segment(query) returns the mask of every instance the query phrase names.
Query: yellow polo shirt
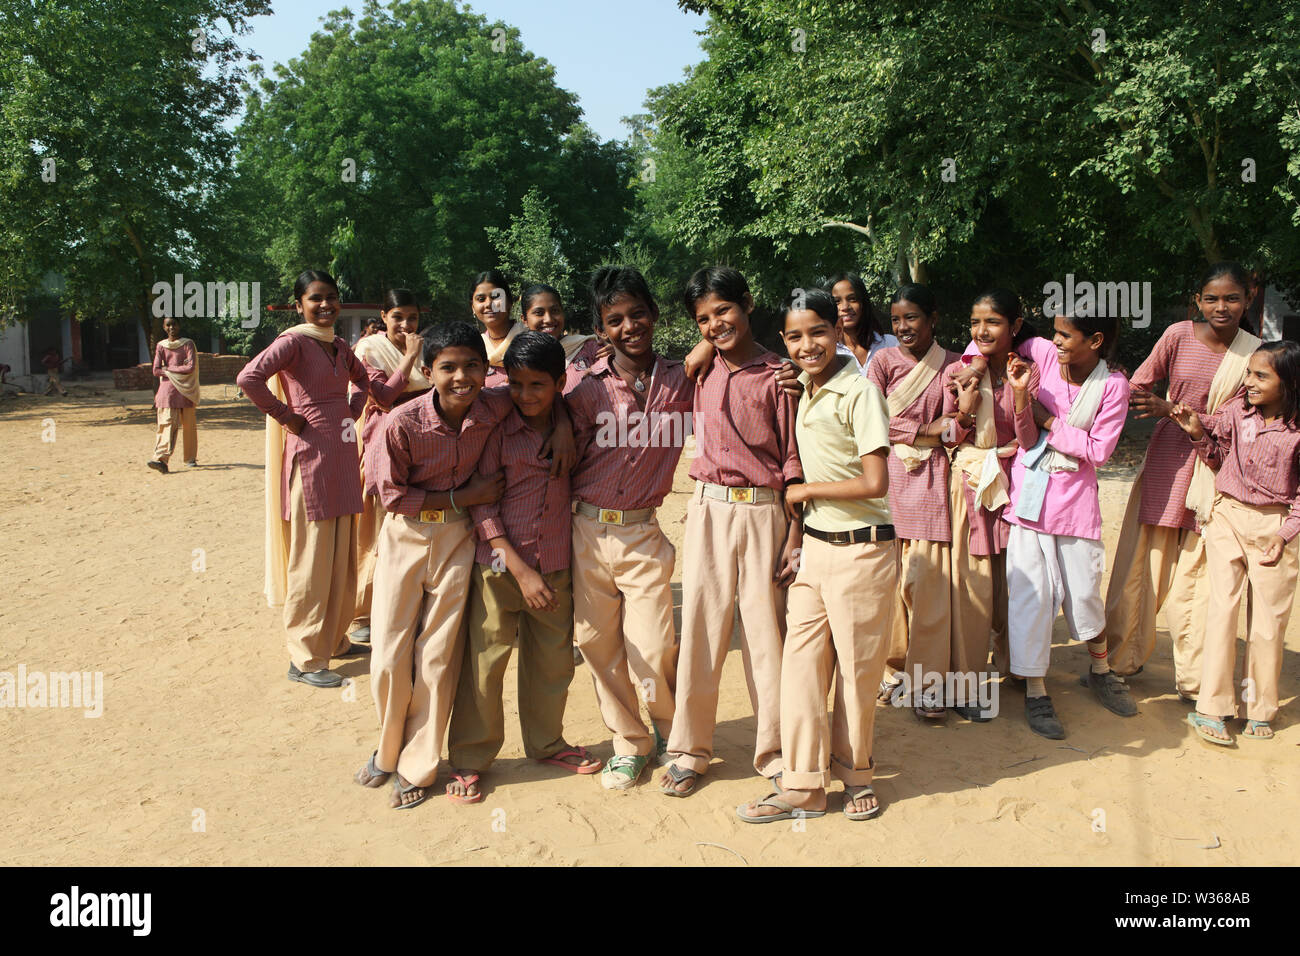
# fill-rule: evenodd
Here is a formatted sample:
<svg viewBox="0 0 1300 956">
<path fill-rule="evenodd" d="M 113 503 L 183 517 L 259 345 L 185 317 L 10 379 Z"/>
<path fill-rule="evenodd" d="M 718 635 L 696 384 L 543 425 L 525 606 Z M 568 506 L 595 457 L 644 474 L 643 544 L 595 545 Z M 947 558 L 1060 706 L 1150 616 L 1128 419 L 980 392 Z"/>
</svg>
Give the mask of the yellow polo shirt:
<svg viewBox="0 0 1300 956">
<path fill-rule="evenodd" d="M 806 371 L 799 376 L 805 390 L 798 404 L 796 430 L 800 458 L 806 482 L 830 482 L 858 478 L 863 474 L 860 458 L 872 452 L 890 447 L 888 434 L 889 416 L 885 399 L 879 388 L 864 377 L 853 362 L 845 361 L 841 369 L 811 397 L 807 393 L 812 381 Z M 870 525 L 891 524 L 892 520 L 887 497 L 836 501 L 814 498 L 804 504 L 804 524 L 820 531 L 848 531 Z"/>
</svg>

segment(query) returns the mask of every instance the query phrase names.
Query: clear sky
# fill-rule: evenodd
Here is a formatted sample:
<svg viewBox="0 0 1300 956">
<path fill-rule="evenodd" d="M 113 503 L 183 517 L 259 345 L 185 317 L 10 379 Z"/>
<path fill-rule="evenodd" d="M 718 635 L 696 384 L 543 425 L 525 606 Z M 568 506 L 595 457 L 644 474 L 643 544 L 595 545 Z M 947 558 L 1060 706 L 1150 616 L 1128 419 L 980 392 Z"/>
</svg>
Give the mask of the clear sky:
<svg viewBox="0 0 1300 956">
<path fill-rule="evenodd" d="M 619 119 L 642 111 L 646 90 L 682 79 L 684 69 L 703 59 L 696 31 L 704 29 L 704 17 L 680 11 L 674 0 L 477 0 L 457 5 L 486 17 L 489 22 L 500 20 L 519 29 L 525 47 L 555 66 L 557 84 L 577 96 L 589 124 L 602 139 L 623 139 L 628 132 Z M 311 34 L 319 29 L 322 15 L 345 6 L 359 16 L 363 5 L 359 0 L 273 0 L 274 15 L 252 19 L 253 32 L 240 39 L 241 45 L 259 54 L 269 75 L 273 63 L 286 63 L 306 50 Z"/>
</svg>

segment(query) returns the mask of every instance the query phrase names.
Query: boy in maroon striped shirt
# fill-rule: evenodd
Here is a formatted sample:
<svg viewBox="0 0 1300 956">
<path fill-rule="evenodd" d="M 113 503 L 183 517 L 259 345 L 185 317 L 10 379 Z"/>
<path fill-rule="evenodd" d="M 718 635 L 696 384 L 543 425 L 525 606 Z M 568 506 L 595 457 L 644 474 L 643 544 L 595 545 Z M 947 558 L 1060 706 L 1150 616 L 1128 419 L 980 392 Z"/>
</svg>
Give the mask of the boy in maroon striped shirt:
<svg viewBox="0 0 1300 956">
<path fill-rule="evenodd" d="M 642 275 L 631 267 L 603 267 L 593 277 L 591 291 L 596 322 L 615 351 L 596 361 L 580 384 L 566 396 L 578 448 L 578 463 L 572 474 L 572 493 L 576 501 L 572 524 L 575 630 L 578 646 L 591 672 L 603 720 L 614 735 L 614 753 L 601 776 L 604 788 L 621 790 L 633 787 L 673 721 L 677 650 L 671 587 L 675 550 L 658 525 L 654 512 L 670 490 L 690 421 L 693 390 L 681 363 L 654 354 L 651 338 L 659 310 Z M 644 700 L 653 725 L 654 738 L 641 719 L 640 704 Z"/>
<path fill-rule="evenodd" d="M 712 758 L 719 688 L 737 607 L 741 621 L 742 648 L 756 725 L 754 768 L 769 779 L 781 773 L 780 680 L 785 624 L 785 588 L 795 575 L 795 554 L 801 542 L 800 523 L 789 520 L 783 499 L 786 485 L 803 480 L 794 433 L 797 401 L 780 387 L 772 373 L 785 363 L 755 341 L 748 319 L 755 305 L 743 275 L 728 266 L 697 271 L 686 286 L 685 305 L 716 352 L 696 391 L 694 413 L 698 457 L 689 474 L 697 481 L 687 512 L 686 540 L 690 542 L 682 575 L 683 605 L 678 704 L 667 749 L 673 759 L 660 782 L 662 792 L 675 797 L 690 794 Z"/>
<path fill-rule="evenodd" d="M 564 348 L 546 332 L 520 332 L 503 358 L 514 408 L 489 437 L 478 466 L 482 474 L 504 471 L 506 491 L 500 501 L 476 505 L 469 510 L 479 538 L 471 580 L 468 639 L 450 724 L 448 753 L 456 774 L 473 783 L 489 768 L 504 743 L 503 681 L 517 633 L 519 643 L 518 704 L 525 756 L 581 774 L 595 773 L 602 764 L 582 747 L 572 747 L 563 739 L 563 720 L 568 688 L 573 676 L 573 597 L 570 570 L 570 482 L 567 472 L 551 477 L 550 463 L 539 455 L 552 429 L 554 405 L 566 379 Z M 482 792 L 474 785 L 474 793 L 454 802 L 478 802 Z"/>
</svg>

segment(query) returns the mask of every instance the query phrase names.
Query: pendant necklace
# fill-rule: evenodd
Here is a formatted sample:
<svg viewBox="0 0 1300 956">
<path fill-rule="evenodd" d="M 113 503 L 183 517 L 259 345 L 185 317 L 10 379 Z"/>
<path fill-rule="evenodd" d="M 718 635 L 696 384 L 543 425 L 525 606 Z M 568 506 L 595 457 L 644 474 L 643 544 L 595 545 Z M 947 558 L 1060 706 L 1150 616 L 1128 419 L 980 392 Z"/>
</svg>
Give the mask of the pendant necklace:
<svg viewBox="0 0 1300 956">
<path fill-rule="evenodd" d="M 632 386 L 637 392 L 644 393 L 646 389 L 646 384 L 642 381 L 642 377 L 646 374 L 644 371 L 638 373 L 634 371 L 631 373 L 634 377 L 632 382 Z M 622 373 L 627 373 L 616 361 L 615 366 Z"/>
</svg>

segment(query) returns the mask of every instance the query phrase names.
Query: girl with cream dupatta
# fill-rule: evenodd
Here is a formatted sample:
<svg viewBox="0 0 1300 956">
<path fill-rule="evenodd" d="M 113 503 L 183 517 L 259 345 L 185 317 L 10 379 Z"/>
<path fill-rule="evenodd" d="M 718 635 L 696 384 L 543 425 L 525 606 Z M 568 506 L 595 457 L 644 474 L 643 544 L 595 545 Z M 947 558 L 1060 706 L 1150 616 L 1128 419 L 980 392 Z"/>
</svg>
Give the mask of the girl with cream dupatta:
<svg viewBox="0 0 1300 956">
<path fill-rule="evenodd" d="M 612 346 L 600 342 L 595 335 L 566 334 L 566 314 L 560 294 L 553 286 L 539 283 L 527 286 L 520 295 L 522 321 L 528 330 L 544 332 L 557 340 L 564 349 L 566 362 L 566 376 L 562 391 L 565 396 L 582 381 L 591 365 L 600 358 L 613 352 Z"/>
<path fill-rule="evenodd" d="M 511 320 L 510 314 L 514 299 L 507 277 L 498 269 L 490 269 L 479 273 L 471 283 L 470 292 L 471 308 L 475 317 L 483 326 L 482 336 L 488 357 L 488 371 L 483 388 L 488 389 L 509 383 L 503 364 L 506 351 L 517 335 L 525 328 L 524 323 Z"/>
<path fill-rule="evenodd" d="M 281 605 L 290 659 L 289 679 L 317 687 L 337 687 L 342 676 L 328 670 L 329 660 L 353 651 L 346 632 L 355 608 L 357 561 L 357 515 L 363 510 L 356 427 L 366 396 L 384 385 L 385 373 L 367 368 L 333 330 L 340 305 L 337 284 L 329 274 L 309 269 L 294 284 L 294 301 L 302 323 L 282 333 L 240 372 L 237 381 L 247 397 L 268 416 L 266 438 L 266 593 L 269 606 Z M 349 381 L 361 388 L 348 400 Z"/>
<path fill-rule="evenodd" d="M 1106 598 L 1106 632 L 1111 669 L 1122 676 L 1139 673 L 1154 650 L 1158 612 L 1164 608 L 1173 650 L 1176 690 L 1185 701 L 1194 702 L 1200 690 L 1201 652 L 1208 610 L 1207 564 L 1201 529 L 1209 520 L 1214 498 L 1214 472 L 1195 453 L 1191 441 L 1169 415 L 1174 404 L 1180 402 L 1198 412 L 1208 432 L 1217 422 L 1219 409 L 1243 384 L 1250 355 L 1259 347 L 1261 340 L 1239 326 L 1250 298 L 1250 279 L 1239 264 L 1227 262 L 1213 265 L 1203 274 L 1195 300 L 1204 322 L 1179 322 L 1167 328 L 1152 352 L 1133 375 L 1131 405 L 1141 418 L 1159 418 L 1141 468 L 1134 482 L 1116 550 Z M 1150 390 L 1162 380 L 1168 383 L 1166 399 Z"/>
<path fill-rule="evenodd" d="M 194 341 L 179 336 L 179 322 L 173 317 L 168 317 L 162 322 L 167 338 L 157 342 L 152 372 L 160 381 L 154 401 L 157 413 L 157 431 L 154 453 L 147 466 L 164 474 L 168 473 L 168 463 L 175 446 L 178 429 L 182 437 L 182 455 L 186 466 L 194 467 L 197 463 L 196 409 L 200 400 L 200 390 L 196 347 Z"/>
<path fill-rule="evenodd" d="M 912 284 L 902 286 L 891 298 L 890 317 L 899 345 L 879 350 L 865 375 L 884 394 L 889 414 L 888 496 L 894 528 L 899 542 L 900 563 L 887 670 L 902 669 L 905 684 L 894 700 L 906 699 L 920 718 L 943 720 L 947 705 L 968 702 L 946 701 L 942 686 L 937 692 L 927 678 L 935 674 L 944 683 L 953 661 L 950 590 L 951 529 L 948 510 L 949 459 L 940 442 L 946 423 L 942 416 L 945 392 L 943 371 L 958 358 L 933 340 L 938 314 L 934 296 L 925 286 Z"/>
<path fill-rule="evenodd" d="M 363 493 L 363 508 L 358 523 L 358 577 L 356 607 L 348 638 L 355 644 L 370 643 L 370 614 L 376 553 L 384 513 L 378 495 L 378 466 L 374 452 L 381 442 L 386 415 L 392 408 L 425 393 L 432 385 L 419 369 L 423 341 L 416 333 L 419 322 L 419 308 L 413 293 L 405 289 L 390 289 L 385 294 L 381 317 L 382 331 L 359 340 L 353 350 L 369 369 L 376 369 L 390 377 L 383 390 L 386 394 L 373 393 L 366 405 L 359 428 Z"/>
</svg>

